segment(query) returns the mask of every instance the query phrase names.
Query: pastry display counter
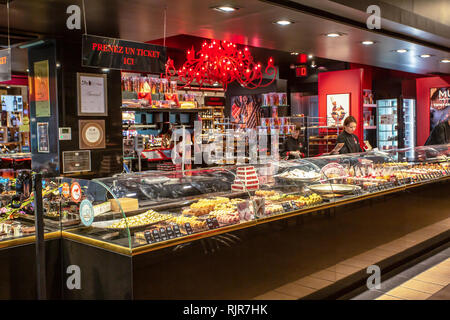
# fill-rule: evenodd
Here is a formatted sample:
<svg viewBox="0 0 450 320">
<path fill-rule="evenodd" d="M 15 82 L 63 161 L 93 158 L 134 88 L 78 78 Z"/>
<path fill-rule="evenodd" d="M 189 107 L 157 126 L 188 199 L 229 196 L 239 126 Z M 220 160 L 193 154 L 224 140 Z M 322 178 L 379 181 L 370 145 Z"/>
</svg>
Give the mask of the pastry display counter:
<svg viewBox="0 0 450 320">
<path fill-rule="evenodd" d="M 182 172 L 169 172 L 151 171 L 118 175 L 114 177 L 89 181 L 83 180 L 63 179 L 57 183 L 71 186 L 77 182 L 81 187 L 81 198 L 77 203 L 59 196 L 63 202 L 54 206 L 60 208 L 59 217 L 65 217 L 62 229 L 63 236 L 128 255 L 135 255 L 229 232 L 269 222 L 364 200 L 447 179 L 449 175 L 449 146 L 419 147 L 412 153 L 408 149 L 392 151 L 388 153 L 376 152 L 322 157 L 279 162 L 267 164 L 220 167 Z M 79 217 L 79 208 L 82 200 L 89 200 L 95 210 L 91 223 L 83 224 Z M 56 198 L 48 201 L 49 206 L 55 205 Z"/>
<path fill-rule="evenodd" d="M 421 186 L 429 185 L 443 193 L 449 192 L 438 188 L 448 188 L 450 145 L 401 150 L 309 158 L 265 164 L 219 167 L 188 171 L 160 172 L 154 171 L 126 174 L 95 180 L 86 180 L 66 178 L 44 179 L 44 217 L 46 237 L 49 248 L 48 259 L 61 260 L 64 268 L 74 264 L 91 271 L 83 283 L 83 292 L 65 289 L 52 295 L 69 299 L 85 297 L 92 298 L 142 298 L 168 296 L 151 290 L 146 281 L 159 281 L 158 268 L 172 268 L 180 264 L 185 265 L 186 272 L 196 264 L 206 262 L 204 252 L 214 252 L 215 248 L 211 243 L 226 247 L 233 243 L 228 250 L 248 250 L 249 258 L 241 257 L 243 264 L 251 264 L 251 256 L 258 253 L 263 242 L 253 240 L 259 237 L 270 239 L 264 246 L 273 247 L 264 254 L 275 254 L 285 234 L 277 227 L 294 220 L 302 222 L 316 215 L 333 216 L 335 210 L 356 205 L 366 206 L 368 199 L 380 200 L 403 194 L 405 190 L 421 190 Z M 1 253 L 10 255 L 26 247 L 33 248 L 34 234 L 14 234 L 16 228 L 22 232 L 33 223 L 34 216 L 26 201 L 19 208 L 3 207 L 2 223 L 15 224 L 0 241 Z M 58 287 L 58 281 L 65 282 L 63 275 L 51 275 L 53 286 Z M 331 243 L 338 239 L 332 233 L 322 235 Z M 206 259 L 223 264 L 220 259 L 212 255 Z M 368 208 L 357 213 L 360 220 Z M 174 286 L 178 281 L 166 279 Z M 404 227 L 402 223 L 393 229 Z"/>
</svg>

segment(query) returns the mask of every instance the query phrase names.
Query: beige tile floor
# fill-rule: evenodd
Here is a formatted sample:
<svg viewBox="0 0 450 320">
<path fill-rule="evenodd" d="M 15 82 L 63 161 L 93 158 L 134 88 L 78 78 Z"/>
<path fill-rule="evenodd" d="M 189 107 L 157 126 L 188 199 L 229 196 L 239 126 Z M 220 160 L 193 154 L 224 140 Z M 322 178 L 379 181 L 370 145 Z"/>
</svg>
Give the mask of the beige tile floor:
<svg viewBox="0 0 450 320">
<path fill-rule="evenodd" d="M 439 264 L 423 272 L 412 279 L 403 283 L 399 286 L 389 291 L 384 295 L 380 296 L 375 300 L 390 300 L 394 299 L 411 300 L 425 300 L 429 298 L 434 294 L 441 290 L 445 287 L 450 284 L 450 258 L 449 258 Z"/>
</svg>

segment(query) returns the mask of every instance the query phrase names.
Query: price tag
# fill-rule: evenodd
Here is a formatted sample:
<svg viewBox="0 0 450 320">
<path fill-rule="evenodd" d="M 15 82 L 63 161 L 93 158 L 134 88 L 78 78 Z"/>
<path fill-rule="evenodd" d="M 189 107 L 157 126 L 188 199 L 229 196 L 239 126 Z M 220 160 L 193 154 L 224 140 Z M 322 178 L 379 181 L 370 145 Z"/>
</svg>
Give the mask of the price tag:
<svg viewBox="0 0 450 320">
<path fill-rule="evenodd" d="M 152 229 L 152 233 L 154 242 L 158 242 L 161 241 L 161 237 L 159 233 L 158 229 L 154 229 L 153 231 Z"/>
<path fill-rule="evenodd" d="M 144 234 L 144 236 L 148 244 L 150 244 L 154 242 L 152 236 L 151 232 L 149 231 L 145 231 Z"/>
<path fill-rule="evenodd" d="M 193 230 L 190 224 L 191 223 L 185 223 L 185 227 L 186 231 L 188 234 L 192 234 L 193 232 Z"/>
<path fill-rule="evenodd" d="M 210 229 L 214 229 L 214 225 L 213 224 L 212 219 L 207 218 L 209 219 L 206 220 L 208 228 Z"/>
<path fill-rule="evenodd" d="M 160 230 L 161 240 L 164 241 L 168 240 L 168 236 L 166 232 L 166 229 L 165 228 L 161 228 L 160 227 L 159 232 Z"/>
<path fill-rule="evenodd" d="M 174 233 L 176 237 L 181 237 L 182 235 L 180 229 L 178 225 L 174 225 L 173 228 Z"/>
<path fill-rule="evenodd" d="M 166 228 L 166 232 L 169 239 L 171 239 L 175 238 L 175 236 L 174 232 L 170 226 L 169 226 L 167 227 Z"/>
<path fill-rule="evenodd" d="M 214 217 L 210 220 L 212 220 L 212 223 L 215 228 L 219 228 L 219 223 L 216 217 Z"/>
</svg>

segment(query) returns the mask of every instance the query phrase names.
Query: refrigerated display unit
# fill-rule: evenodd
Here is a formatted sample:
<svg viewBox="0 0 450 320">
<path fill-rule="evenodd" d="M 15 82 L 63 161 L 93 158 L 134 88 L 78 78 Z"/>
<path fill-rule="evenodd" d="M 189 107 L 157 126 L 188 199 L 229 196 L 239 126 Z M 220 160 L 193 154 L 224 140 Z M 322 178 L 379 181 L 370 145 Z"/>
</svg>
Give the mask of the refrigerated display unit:
<svg viewBox="0 0 450 320">
<path fill-rule="evenodd" d="M 377 101 L 377 121 L 378 125 L 377 136 L 378 146 L 379 150 L 384 151 L 399 148 L 411 148 L 415 146 L 416 142 L 416 119 L 415 100 L 398 98 L 399 99 L 382 99 Z M 412 158 L 414 154 L 405 154 L 405 157 Z"/>
</svg>

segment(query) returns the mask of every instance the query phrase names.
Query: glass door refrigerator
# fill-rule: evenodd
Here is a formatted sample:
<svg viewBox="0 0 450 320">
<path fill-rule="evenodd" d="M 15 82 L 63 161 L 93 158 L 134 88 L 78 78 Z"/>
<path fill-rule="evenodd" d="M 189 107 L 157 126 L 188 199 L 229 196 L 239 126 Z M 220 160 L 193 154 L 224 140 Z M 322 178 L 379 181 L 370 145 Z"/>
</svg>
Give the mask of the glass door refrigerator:
<svg viewBox="0 0 450 320">
<path fill-rule="evenodd" d="M 414 159 L 414 151 L 413 149 L 416 145 L 416 108 L 414 99 L 400 99 L 401 105 L 402 105 L 401 112 L 399 115 L 399 138 L 400 136 L 399 145 L 400 148 L 407 148 L 411 151 L 407 151 L 405 155 L 409 159 Z"/>
<path fill-rule="evenodd" d="M 380 151 L 384 151 L 398 148 L 398 108 L 397 110 L 398 103 L 398 99 L 383 99 L 381 100 L 377 100 L 377 122 L 378 126 L 377 135 L 378 148 Z"/>
<path fill-rule="evenodd" d="M 379 150 L 389 150 L 399 148 L 413 148 L 416 144 L 416 114 L 415 99 L 400 99 L 383 99 L 377 101 L 377 122 L 378 126 L 377 130 L 378 146 Z M 403 153 L 407 158 L 414 158 L 413 150 Z M 399 161 L 404 161 L 407 159 L 396 159 Z"/>
</svg>

